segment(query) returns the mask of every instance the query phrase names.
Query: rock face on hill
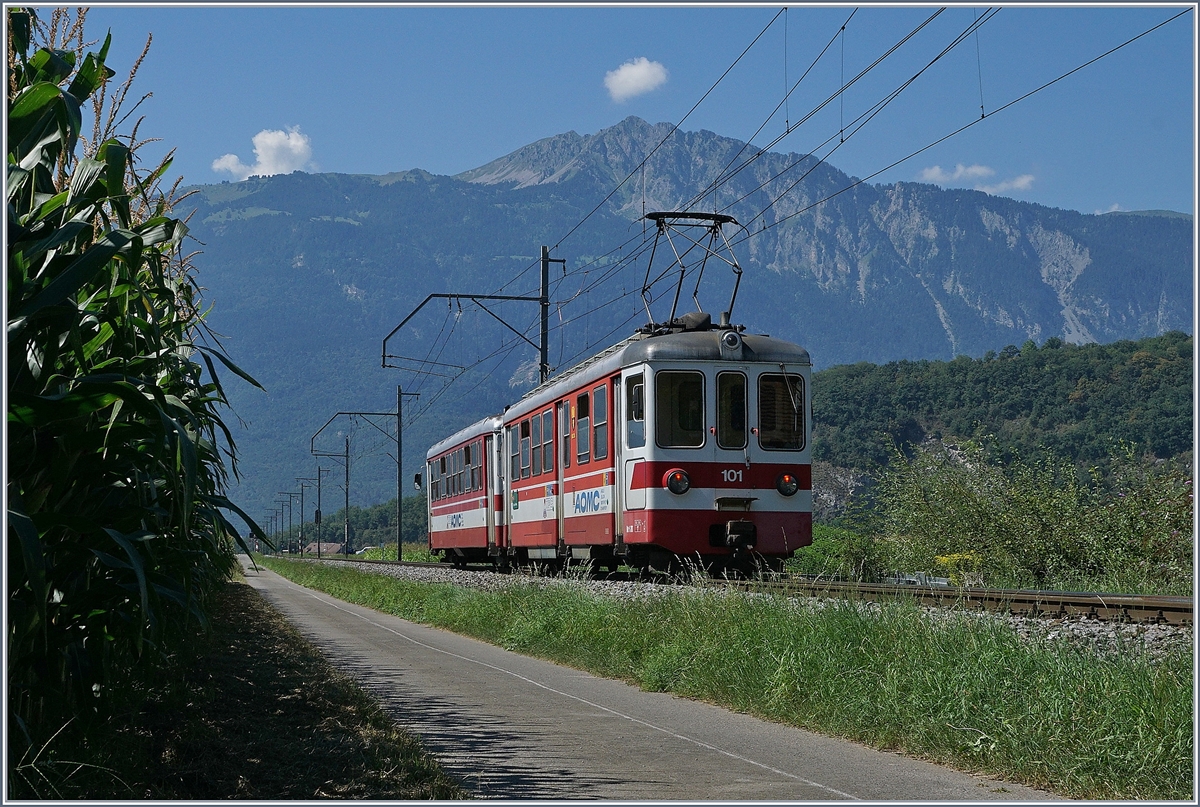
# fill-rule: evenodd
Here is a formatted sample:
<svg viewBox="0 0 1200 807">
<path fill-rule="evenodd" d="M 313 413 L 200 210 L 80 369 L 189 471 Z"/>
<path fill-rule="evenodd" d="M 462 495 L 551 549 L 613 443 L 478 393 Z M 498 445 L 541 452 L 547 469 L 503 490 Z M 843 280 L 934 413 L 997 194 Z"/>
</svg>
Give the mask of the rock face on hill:
<svg viewBox="0 0 1200 807">
<path fill-rule="evenodd" d="M 569 183 L 593 188 L 598 197 L 629 177 L 613 196 L 612 211 L 635 220 L 645 210 L 703 209 L 730 212 L 754 234 L 745 244 L 758 288 L 784 303 L 775 316 L 801 332 L 819 330 L 809 323 L 851 325 L 858 356 L 845 355 L 839 345 L 828 356 L 833 363 L 883 358 L 884 345 L 905 345 L 905 355 L 947 358 L 1055 336 L 1074 343 L 1136 338 L 1190 327 L 1192 291 L 1191 216 L 1167 213 L 1086 215 L 968 191 L 912 183 L 878 186 L 863 184 L 809 155 L 766 153 L 751 161 L 758 149 L 708 131 L 671 133 L 671 126 L 631 118 L 589 137 L 572 132 L 542 140 L 457 177 L 467 182 L 516 189 Z M 704 193 L 717 178 L 728 178 L 716 190 Z"/>
<path fill-rule="evenodd" d="M 1130 339 L 1192 328 L 1192 216 L 1167 213 L 1084 215 L 970 191 L 914 183 L 864 184 L 810 155 L 765 152 L 708 131 L 684 132 L 630 118 L 590 136 L 570 133 L 544 139 L 454 178 L 416 170 L 380 176 L 299 173 L 203 186 L 190 198 L 192 235 L 201 243 L 200 279 L 215 307 L 209 319 L 237 361 L 265 385 L 269 394 L 231 389 L 247 428 L 237 431 L 251 507 L 266 506 L 298 476 L 312 476 L 309 438 L 336 411 L 393 410 L 397 383 L 415 392 L 413 378 L 380 367 L 381 339 L 431 292 L 491 293 L 517 276 L 516 293 L 536 292 L 536 272 L 528 274 L 542 244 L 558 245 L 551 294 L 554 304 L 551 362 L 558 368 L 626 336 L 646 320 L 639 293 L 646 271 L 645 257 L 636 255 L 646 211 L 683 209 L 727 212 L 743 226 L 730 236 L 744 273 L 733 318 L 752 330 L 803 344 L 821 369 L 839 364 L 972 355 L 1054 337 L 1074 342 Z M 426 386 L 411 411 L 425 410 L 405 432 L 405 475 L 411 479 L 428 444 L 512 401 L 531 378 L 517 369 L 537 356 L 522 345 L 443 395 Z M 454 332 L 439 360 L 465 367 L 512 335 L 484 315 L 441 318 L 407 329 L 399 345 L 419 356 L 430 341 Z M 355 460 L 352 503 L 375 503 L 395 496 L 395 467 L 378 458 Z M 499 313 L 526 327 L 537 313 L 514 304 Z M 729 290 L 700 299 L 707 309 L 720 312 Z M 494 323 L 494 334 L 469 332 L 474 322 Z M 730 279 L 714 271 L 714 284 Z"/>
</svg>

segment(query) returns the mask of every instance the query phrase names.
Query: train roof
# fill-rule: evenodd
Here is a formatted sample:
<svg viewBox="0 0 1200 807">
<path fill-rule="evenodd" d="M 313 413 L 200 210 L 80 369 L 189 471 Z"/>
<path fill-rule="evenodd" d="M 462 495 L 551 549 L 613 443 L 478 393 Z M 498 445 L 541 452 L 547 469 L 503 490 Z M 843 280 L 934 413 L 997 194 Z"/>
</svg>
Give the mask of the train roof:
<svg viewBox="0 0 1200 807">
<path fill-rule="evenodd" d="M 433 445 L 427 451 L 426 458 L 429 459 L 451 448 L 483 435 L 489 434 L 500 429 L 502 424 L 501 416 L 491 415 L 464 428 Z"/>
<path fill-rule="evenodd" d="M 427 459 L 474 438 L 501 429 L 505 417 L 518 417 L 539 408 L 581 385 L 608 375 L 625 366 L 646 362 L 665 361 L 721 361 L 739 364 L 764 363 L 775 365 L 812 366 L 809 352 L 799 345 L 765 335 L 742 334 L 743 347 L 740 359 L 732 360 L 722 353 L 720 338 L 730 327 L 712 327 L 706 324 L 707 314 L 693 321 L 701 324 L 693 329 L 673 329 L 669 332 L 654 334 L 641 331 L 599 352 L 551 378 L 529 391 L 501 415 L 492 415 L 466 427 L 430 447 L 427 453 Z"/>
<path fill-rule="evenodd" d="M 504 414 L 508 417 L 516 417 L 540 407 L 579 385 L 589 383 L 591 379 L 603 377 L 625 366 L 651 361 L 734 361 L 722 352 L 720 339 L 730 328 L 701 328 L 657 334 L 638 333 L 602 351 L 544 382 L 527 393 Z M 765 335 L 742 335 L 743 349 L 738 364 L 762 363 L 811 366 L 809 351 L 798 345 Z"/>
</svg>

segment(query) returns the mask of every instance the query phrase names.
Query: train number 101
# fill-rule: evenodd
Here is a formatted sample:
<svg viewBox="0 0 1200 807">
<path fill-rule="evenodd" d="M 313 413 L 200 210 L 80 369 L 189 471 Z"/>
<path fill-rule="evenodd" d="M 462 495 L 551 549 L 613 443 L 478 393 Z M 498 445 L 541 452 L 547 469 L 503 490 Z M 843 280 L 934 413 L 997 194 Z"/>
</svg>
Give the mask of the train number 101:
<svg viewBox="0 0 1200 807">
<path fill-rule="evenodd" d="M 741 483 L 743 480 L 743 469 L 726 469 L 721 472 L 724 481 L 728 483 Z"/>
</svg>

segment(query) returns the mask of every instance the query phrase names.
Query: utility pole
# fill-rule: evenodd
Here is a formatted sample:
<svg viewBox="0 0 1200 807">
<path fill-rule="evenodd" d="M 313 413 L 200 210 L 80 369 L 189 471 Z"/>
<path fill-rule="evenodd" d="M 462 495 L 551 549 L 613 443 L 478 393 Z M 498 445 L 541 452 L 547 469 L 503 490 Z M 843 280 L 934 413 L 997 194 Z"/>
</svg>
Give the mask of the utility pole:
<svg viewBox="0 0 1200 807">
<path fill-rule="evenodd" d="M 305 516 L 304 493 L 305 488 L 313 486 L 313 481 L 318 481 L 311 478 L 294 478 L 300 485 L 300 498 L 301 504 L 300 527 L 300 533 L 299 537 L 300 545 L 300 553 L 303 557 L 304 549 L 304 532 Z"/>
<path fill-rule="evenodd" d="M 397 522 L 397 561 L 402 561 L 403 529 L 402 525 L 403 501 L 402 434 L 402 405 L 404 396 L 419 397 L 419 393 L 404 393 L 400 385 L 397 385 L 396 430 L 397 490 L 396 518 Z"/>
<path fill-rule="evenodd" d="M 321 523 L 322 519 L 321 504 L 321 480 L 323 474 L 331 472 L 331 469 L 325 468 L 318 466 L 317 489 L 318 497 L 315 518 L 317 533 L 318 560 L 321 560 L 322 542 Z"/>
<path fill-rule="evenodd" d="M 276 504 L 280 505 L 280 532 L 283 532 L 283 516 L 284 508 L 286 508 L 288 516 L 288 528 L 286 533 L 284 533 L 284 539 L 283 544 L 288 548 L 284 550 L 290 553 L 291 525 L 291 500 L 290 497 L 288 499 L 276 500 Z"/>
<path fill-rule="evenodd" d="M 541 311 L 540 324 L 540 382 L 544 383 L 549 378 L 550 370 L 548 359 L 548 328 L 549 306 L 548 288 L 549 284 L 549 265 L 551 261 L 548 246 L 542 244 L 541 251 L 541 269 L 539 302 Z M 559 261 L 565 264 L 565 260 Z"/>
<path fill-rule="evenodd" d="M 344 535 L 345 539 L 344 550 L 344 554 L 348 557 L 350 553 L 350 523 L 349 502 L 350 480 L 350 466 L 349 437 L 345 437 L 345 504 Z"/>
<path fill-rule="evenodd" d="M 281 495 L 289 497 L 286 502 L 288 506 L 288 537 L 289 545 L 292 538 L 293 524 L 293 515 L 294 497 L 298 496 L 302 496 L 302 493 L 290 492 L 278 492 L 277 495 Z M 301 552 L 301 546 L 298 540 L 297 549 L 297 553 Z M 301 518 L 301 526 L 302 524 L 302 516 Z"/>
</svg>

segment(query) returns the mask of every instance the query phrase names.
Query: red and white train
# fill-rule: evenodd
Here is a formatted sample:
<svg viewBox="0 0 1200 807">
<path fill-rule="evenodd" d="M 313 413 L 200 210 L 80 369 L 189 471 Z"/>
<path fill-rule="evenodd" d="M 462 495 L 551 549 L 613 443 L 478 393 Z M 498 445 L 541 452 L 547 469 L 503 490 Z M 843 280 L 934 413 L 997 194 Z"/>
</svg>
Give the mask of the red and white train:
<svg viewBox="0 0 1200 807">
<path fill-rule="evenodd" d="M 668 569 L 686 558 L 716 569 L 747 570 L 755 565 L 777 567 L 796 550 L 812 543 L 810 357 L 803 347 L 767 336 L 743 334 L 737 326 L 712 326 L 708 314 L 693 314 L 679 319 L 667 333 L 638 333 L 538 386 L 500 414 L 477 422 L 431 447 L 427 453 L 426 480 L 430 550 L 459 565 L 488 562 L 498 565 L 592 560 L 596 566 Z"/>
</svg>

